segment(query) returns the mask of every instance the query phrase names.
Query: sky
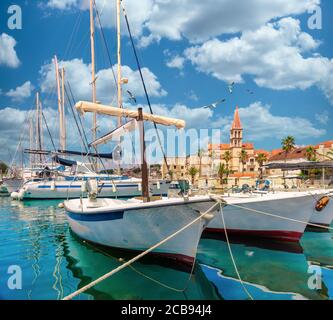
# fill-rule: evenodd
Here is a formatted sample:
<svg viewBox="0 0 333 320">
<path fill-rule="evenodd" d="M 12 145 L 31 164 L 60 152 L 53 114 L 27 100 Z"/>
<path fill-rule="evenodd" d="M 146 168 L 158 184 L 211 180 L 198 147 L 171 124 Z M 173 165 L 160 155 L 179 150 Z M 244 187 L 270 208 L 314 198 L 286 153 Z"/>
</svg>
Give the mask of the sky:
<svg viewBox="0 0 333 320">
<path fill-rule="evenodd" d="M 229 142 L 229 131 L 235 106 L 239 106 L 245 141 L 253 142 L 256 149 L 272 150 L 280 147 L 282 138 L 288 135 L 294 136 L 298 145 L 316 144 L 333 138 L 333 56 L 332 29 L 333 2 L 329 0 L 211 0 L 202 1 L 190 0 L 123 0 L 127 12 L 153 109 L 155 113 L 185 119 L 188 129 L 220 129 L 222 142 Z M 55 74 L 52 60 L 55 54 L 66 71 L 66 78 L 71 85 L 76 100 L 92 100 L 89 28 L 89 0 L 1 0 L 0 8 L 0 160 L 10 161 L 17 149 L 20 139 L 27 148 L 29 143 L 28 119 L 34 107 L 36 91 L 40 92 L 44 110 L 53 139 L 58 144 L 58 122 Z M 146 102 L 124 20 L 122 17 L 122 75 L 130 80 L 124 87 L 124 106 L 128 108 L 146 107 Z M 97 99 L 104 104 L 116 105 L 116 91 L 110 64 L 99 25 L 96 21 L 96 39 Z M 115 0 L 96 0 L 111 60 L 112 66 L 116 65 Z M 77 150 L 82 147 L 69 108 L 67 116 L 68 146 Z M 12 30 L 8 24 L 9 15 L 8 8 L 12 5 L 19 5 L 22 11 L 22 28 Z M 105 117 L 98 117 L 99 135 L 114 128 L 115 122 Z M 227 100 L 212 110 L 203 107 L 223 98 Z M 44 147 L 50 149 L 51 142 L 45 129 Z M 88 132 L 91 125 L 91 118 L 87 115 L 83 120 Z M 128 98 L 127 89 L 137 97 L 137 105 Z M 200 139 L 201 147 L 205 147 L 209 139 Z M 228 84 L 234 82 L 232 95 L 228 90 Z"/>
</svg>

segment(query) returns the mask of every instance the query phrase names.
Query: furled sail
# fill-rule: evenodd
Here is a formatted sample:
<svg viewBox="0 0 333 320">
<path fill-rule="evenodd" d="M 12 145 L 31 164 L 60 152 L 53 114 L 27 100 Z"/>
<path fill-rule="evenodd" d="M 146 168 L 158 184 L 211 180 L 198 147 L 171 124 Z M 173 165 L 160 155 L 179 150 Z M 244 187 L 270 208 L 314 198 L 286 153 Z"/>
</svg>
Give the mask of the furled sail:
<svg viewBox="0 0 333 320">
<path fill-rule="evenodd" d="M 134 119 L 117 128 L 98 139 L 97 139 L 90 144 L 90 145 L 95 147 L 101 144 L 104 144 L 111 140 L 115 141 L 120 142 L 120 137 L 123 136 L 129 132 L 135 130 L 137 123 L 136 119 Z"/>
<path fill-rule="evenodd" d="M 103 105 L 84 101 L 79 101 L 75 106 L 78 111 L 82 114 L 86 112 L 96 112 L 97 114 L 101 114 L 119 117 L 127 117 L 137 119 L 138 115 L 138 110 L 132 110 Z M 143 112 L 143 120 L 148 121 L 154 122 L 157 124 L 168 126 L 174 126 L 179 129 L 183 128 L 187 125 L 184 120 L 155 115 Z"/>
</svg>

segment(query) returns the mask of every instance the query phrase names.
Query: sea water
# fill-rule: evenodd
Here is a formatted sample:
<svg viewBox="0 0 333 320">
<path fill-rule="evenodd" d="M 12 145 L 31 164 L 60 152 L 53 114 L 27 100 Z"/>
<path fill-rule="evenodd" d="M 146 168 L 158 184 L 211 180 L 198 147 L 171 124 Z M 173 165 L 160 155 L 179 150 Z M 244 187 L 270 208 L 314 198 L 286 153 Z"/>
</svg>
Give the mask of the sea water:
<svg viewBox="0 0 333 320">
<path fill-rule="evenodd" d="M 319 232 L 307 231 L 299 244 L 284 244 L 267 240 L 231 239 L 230 247 L 241 279 L 237 275 L 226 241 L 218 237 L 204 238 L 200 241 L 196 263 L 193 274 L 183 268 L 150 258 L 137 262 L 82 294 L 75 299 L 194 299 L 205 300 L 222 299 L 233 300 L 258 299 L 262 300 L 285 299 L 329 299 L 333 297 L 333 234 L 329 232 Z M 20 202 L 12 201 L 8 198 L 0 198 L 0 299 L 60 299 L 117 267 L 130 258 L 127 254 L 95 246 L 80 239 L 71 232 L 63 209 L 58 208 L 59 201 L 40 201 Z M 313 286 L 313 270 L 310 266 L 314 266 L 317 273 Z M 21 274 L 12 272 L 13 265 L 15 270 L 20 270 Z M 21 284 L 15 278 L 21 276 Z"/>
</svg>

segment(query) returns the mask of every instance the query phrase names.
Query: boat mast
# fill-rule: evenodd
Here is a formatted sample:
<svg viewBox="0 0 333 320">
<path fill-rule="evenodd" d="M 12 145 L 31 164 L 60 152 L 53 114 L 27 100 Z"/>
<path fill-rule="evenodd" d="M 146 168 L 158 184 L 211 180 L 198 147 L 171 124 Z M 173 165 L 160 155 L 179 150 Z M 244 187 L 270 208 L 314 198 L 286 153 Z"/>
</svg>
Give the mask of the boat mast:
<svg viewBox="0 0 333 320">
<path fill-rule="evenodd" d="M 122 108 L 122 83 L 121 62 L 121 21 L 120 17 L 121 9 L 121 0 L 117 0 L 117 61 L 117 77 L 118 75 L 117 82 L 118 103 L 118 108 Z M 119 128 L 122 124 L 122 117 L 118 117 L 118 126 Z"/>
<path fill-rule="evenodd" d="M 60 144 L 60 148 L 61 150 L 65 150 L 64 142 L 63 121 L 63 104 L 64 104 L 62 95 L 61 94 L 61 89 L 59 73 L 59 67 L 58 63 L 57 56 L 54 57 L 55 69 L 56 76 L 57 88 L 58 103 L 59 123 L 59 132 Z"/>
<path fill-rule="evenodd" d="M 62 85 L 62 121 L 61 126 L 62 124 L 61 141 L 61 146 L 62 150 L 66 150 L 66 127 L 65 108 L 65 69 L 63 68 L 61 69 Z"/>
<path fill-rule="evenodd" d="M 92 75 L 92 102 L 96 104 L 96 85 L 95 66 L 95 28 L 94 23 L 93 4 L 93 0 L 90 0 L 90 33 L 91 47 Z M 95 111 L 93 114 L 93 128 L 92 126 L 93 141 L 95 141 L 97 136 L 97 115 Z"/>
<path fill-rule="evenodd" d="M 30 146 L 30 150 L 33 150 L 33 120 L 32 116 L 30 116 L 29 123 L 29 134 Z M 30 167 L 33 168 L 34 162 L 34 156 L 31 152 L 30 157 Z"/>
<path fill-rule="evenodd" d="M 138 122 L 140 135 L 141 151 L 141 162 L 142 182 L 142 193 L 143 201 L 145 202 L 150 202 L 149 193 L 148 170 L 148 168 L 146 160 L 146 152 L 145 139 L 144 128 L 143 113 L 142 108 L 138 108 Z"/>
<path fill-rule="evenodd" d="M 41 146 L 40 129 L 40 107 L 39 96 L 39 92 L 37 92 L 36 95 L 36 142 L 36 150 L 41 150 Z M 40 159 L 40 164 L 42 161 L 42 156 L 40 153 L 39 161 Z"/>
</svg>

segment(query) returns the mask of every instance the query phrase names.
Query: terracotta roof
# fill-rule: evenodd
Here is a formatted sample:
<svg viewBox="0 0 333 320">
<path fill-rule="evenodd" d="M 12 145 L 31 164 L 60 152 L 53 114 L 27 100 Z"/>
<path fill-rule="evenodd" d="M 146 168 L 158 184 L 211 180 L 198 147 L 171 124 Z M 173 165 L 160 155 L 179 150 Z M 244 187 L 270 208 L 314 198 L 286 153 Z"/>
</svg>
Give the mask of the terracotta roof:
<svg viewBox="0 0 333 320">
<path fill-rule="evenodd" d="M 249 177 L 253 178 L 257 177 L 257 173 L 251 172 L 245 172 L 241 173 L 239 172 L 235 172 L 237 173 L 230 174 L 230 177 L 234 178 Z"/>
<path fill-rule="evenodd" d="M 286 155 L 286 152 L 284 151 L 280 151 L 280 152 L 273 155 L 269 158 L 269 161 L 278 161 L 288 159 L 286 160 L 305 159 L 307 158 L 307 154 L 306 151 L 307 147 L 303 147 L 301 148 L 297 148 L 290 152 Z"/>
<path fill-rule="evenodd" d="M 265 154 L 266 156 L 270 156 L 271 154 L 272 153 L 268 151 L 263 149 L 258 149 L 256 150 L 255 151 L 255 155 L 261 154 Z"/>
<path fill-rule="evenodd" d="M 323 145 L 325 149 L 326 148 L 331 148 L 333 144 L 333 140 L 328 140 L 330 141 L 327 141 L 320 143 L 319 144 L 315 146 L 315 148 L 319 148 L 320 145 Z"/>
<path fill-rule="evenodd" d="M 243 143 L 242 147 L 246 149 L 253 149 L 254 148 L 254 144 L 252 143 Z"/>
<path fill-rule="evenodd" d="M 232 125 L 232 129 L 242 129 L 242 127 L 239 114 L 238 106 L 237 106 L 235 111 L 234 114 L 234 119 Z"/>
</svg>

